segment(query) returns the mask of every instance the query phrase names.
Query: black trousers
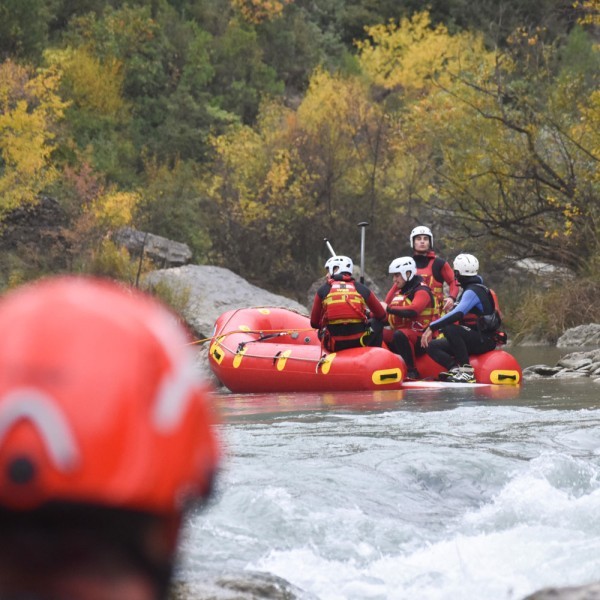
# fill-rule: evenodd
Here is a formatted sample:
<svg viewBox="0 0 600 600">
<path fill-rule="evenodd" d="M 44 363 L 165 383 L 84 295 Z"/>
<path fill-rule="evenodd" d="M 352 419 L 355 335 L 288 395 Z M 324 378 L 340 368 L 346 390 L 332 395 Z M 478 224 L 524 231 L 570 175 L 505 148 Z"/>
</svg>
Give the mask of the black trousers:
<svg viewBox="0 0 600 600">
<path fill-rule="evenodd" d="M 425 350 L 421 347 L 420 342 L 421 336 L 419 335 L 416 339 L 414 349 L 409 339 L 403 331 L 398 330 L 394 332 L 392 341 L 389 345 L 391 351 L 400 355 L 404 360 L 408 369 L 415 369 L 415 363 L 413 355 L 418 357 L 425 354 Z"/>
<path fill-rule="evenodd" d="M 427 354 L 436 362 L 444 367 L 448 370 L 454 367 L 469 364 L 469 354 L 477 355 L 493 350 L 496 346 L 496 342 L 487 335 L 481 333 L 476 329 L 470 329 L 466 327 L 454 324 L 452 324 L 440 329 L 444 337 L 431 341 L 427 349 Z"/>
<path fill-rule="evenodd" d="M 354 326 L 334 326 L 329 328 L 329 339 L 324 341 L 325 348 L 330 351 L 337 351 L 350 348 L 369 346 L 382 346 L 384 323 L 373 319 L 369 319 L 367 324 L 362 324 L 363 336 L 345 340 L 342 336 L 356 333 L 350 330 L 351 327 L 357 328 Z"/>
</svg>

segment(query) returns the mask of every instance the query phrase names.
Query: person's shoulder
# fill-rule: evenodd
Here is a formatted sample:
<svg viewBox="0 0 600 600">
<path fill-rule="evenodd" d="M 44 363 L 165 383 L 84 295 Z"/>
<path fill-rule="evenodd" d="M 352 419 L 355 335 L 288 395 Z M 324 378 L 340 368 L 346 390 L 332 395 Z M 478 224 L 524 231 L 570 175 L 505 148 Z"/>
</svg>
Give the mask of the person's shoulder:
<svg viewBox="0 0 600 600">
<path fill-rule="evenodd" d="M 463 292 L 462 299 L 464 301 L 471 302 L 479 300 L 479 295 L 477 289 L 474 285 L 470 285 L 465 288 Z"/>
<path fill-rule="evenodd" d="M 481 276 L 477 275 L 477 279 L 470 283 L 468 287 L 470 287 L 476 289 L 482 289 L 486 291 L 490 288 L 484 283 L 484 282 Z"/>
<path fill-rule="evenodd" d="M 331 289 L 331 285 L 329 281 L 325 281 L 317 290 L 316 293 L 319 297 L 322 297 L 327 294 L 330 290 Z"/>
<path fill-rule="evenodd" d="M 442 268 L 446 265 L 450 266 L 450 264 L 448 260 L 440 256 L 434 255 L 433 258 L 434 264 L 439 265 L 441 269 Z"/>
</svg>

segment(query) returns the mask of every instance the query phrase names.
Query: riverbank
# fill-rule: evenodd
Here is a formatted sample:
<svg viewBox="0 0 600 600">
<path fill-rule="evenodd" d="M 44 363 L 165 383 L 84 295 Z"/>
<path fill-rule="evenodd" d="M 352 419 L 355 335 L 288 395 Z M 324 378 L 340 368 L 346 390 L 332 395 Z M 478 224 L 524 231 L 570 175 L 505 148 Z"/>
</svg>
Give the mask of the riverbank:
<svg viewBox="0 0 600 600">
<path fill-rule="evenodd" d="M 528 366 L 523 369 L 523 380 L 544 378 L 563 379 L 584 378 L 588 378 L 595 383 L 600 384 L 600 348 L 587 351 L 577 351 L 564 355 L 557 361 L 555 365 L 539 364 Z"/>
<path fill-rule="evenodd" d="M 183 317 L 198 340 L 197 364 L 202 373 L 216 386 L 221 386 L 208 367 L 208 342 L 201 342 L 212 336 L 215 321 L 225 311 L 256 306 L 282 306 L 308 315 L 312 298 L 309 293 L 306 306 L 292 299 L 272 293 L 253 285 L 228 269 L 212 266 L 187 265 L 180 267 L 159 270 L 146 275 L 145 286 L 167 285 L 174 295 L 187 299 L 182 310 Z M 567 330 L 559 339 L 555 347 L 548 347 L 552 360 L 547 363 L 523 363 L 518 357 L 526 354 L 517 347 L 508 347 L 524 367 L 523 380 L 547 377 L 557 379 L 587 377 L 596 384 L 600 382 L 600 325 L 592 323 Z"/>
</svg>

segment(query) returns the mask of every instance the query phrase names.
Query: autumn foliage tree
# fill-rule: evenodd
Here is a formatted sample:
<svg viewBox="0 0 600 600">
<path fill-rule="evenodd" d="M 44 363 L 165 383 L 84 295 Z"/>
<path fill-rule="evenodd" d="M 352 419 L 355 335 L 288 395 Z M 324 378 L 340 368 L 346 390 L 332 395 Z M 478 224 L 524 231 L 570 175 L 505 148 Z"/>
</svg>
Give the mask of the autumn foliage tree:
<svg viewBox="0 0 600 600">
<path fill-rule="evenodd" d="M 273 281 L 289 282 L 290 265 L 294 265 L 296 280 L 307 286 L 322 267 L 327 251 L 321 240 L 326 237 L 336 239 L 338 251 L 355 254 L 358 236 L 356 226 L 360 220 L 379 221 L 383 232 L 389 224 L 390 206 L 397 201 L 397 188 L 392 172 L 394 165 L 391 138 L 396 133 L 382 107 L 371 101 L 368 87 L 358 78 L 345 78 L 318 69 L 312 77 L 309 89 L 297 112 L 272 104 L 265 105 L 257 128 L 236 127 L 214 140 L 216 155 L 210 189 L 211 197 L 219 208 L 211 220 L 222 234 L 219 240 L 214 236 L 214 243 L 225 263 L 250 274 L 268 272 Z M 240 245 L 259 248 L 256 253 L 246 254 L 238 252 Z"/>
<path fill-rule="evenodd" d="M 294 131 L 294 115 L 281 106 L 271 104 L 265 107 L 256 130 L 247 126 L 234 126 L 226 134 L 213 138 L 215 157 L 211 168 L 212 176 L 206 183 L 206 214 L 213 242 L 212 260 L 263 283 L 271 281 L 274 286 L 281 285 L 292 277 L 304 280 L 314 269 L 308 247 L 314 244 L 311 233 L 315 228 L 306 228 L 307 223 L 313 223 L 320 218 L 310 188 L 311 174 L 306 170 L 292 142 Z M 248 251 L 239 252 L 242 247 Z"/>
<path fill-rule="evenodd" d="M 256 24 L 275 19 L 281 15 L 286 4 L 288 4 L 293 0 L 232 0 L 232 3 L 246 20 Z"/>
<path fill-rule="evenodd" d="M 457 230 L 462 230 L 466 239 L 479 238 L 494 242 L 496 253 L 511 257 L 532 257 L 580 271 L 599 250 L 599 189 L 596 175 L 600 158 L 597 143 L 597 90 L 578 74 L 566 72 L 551 74 L 552 51 L 547 53 L 539 63 L 538 80 L 525 79 L 517 72 L 509 52 L 498 56 L 493 69 L 474 73 L 455 72 L 449 85 L 438 82 L 439 92 L 428 99 L 436 112 L 442 109 L 461 118 L 448 119 L 443 128 L 437 128 L 436 153 L 430 156 L 436 193 L 432 197 L 432 204 L 447 212 Z M 596 59 L 596 74 L 600 65 L 599 55 Z M 534 39 L 531 44 L 534 50 L 539 42 Z"/>
<path fill-rule="evenodd" d="M 493 244 L 495 254 L 514 258 L 528 256 L 580 270 L 598 250 L 598 190 L 597 103 L 598 53 L 589 42 L 583 44 L 590 61 L 587 73 L 557 69 L 557 49 L 544 43 L 541 32 L 517 32 L 506 52 L 486 50 L 480 37 L 465 34 L 451 35 L 443 26 L 431 27 L 426 13 L 400 23 L 372 28 L 372 40 L 361 44 L 361 62 L 375 84 L 385 87 L 403 106 L 404 130 L 410 132 L 405 142 L 422 165 L 428 165 L 418 193 L 422 206 L 429 206 L 432 213 L 443 215 L 447 225 L 458 235 L 457 246 L 467 249 L 478 238 Z"/>
<path fill-rule="evenodd" d="M 514 0 L 465 3 L 461 0 L 433 0 L 423 12 L 419 2 L 340 0 L 309 2 L 302 0 L 139 0 L 135 2 L 10 0 L 0 6 L 0 57 L 12 57 L 0 65 L 0 214 L 47 193 L 54 196 L 71 220 L 63 233 L 73 247 L 73 269 L 121 273 L 126 261 L 108 241 L 116 228 L 129 223 L 186 242 L 194 249 L 194 261 L 221 264 L 270 289 L 301 295 L 321 272 L 327 254 L 322 237 L 333 239 L 336 250 L 358 257 L 360 221 L 369 221 L 367 271 L 387 283 L 390 259 L 408 252 L 408 233 L 417 223 L 433 226 L 437 251 L 448 258 L 460 251 L 476 251 L 495 274 L 521 256 L 568 268 L 596 289 L 600 266 L 599 223 L 600 97 L 599 90 L 598 0 Z"/>
<path fill-rule="evenodd" d="M 39 193 L 46 188 L 56 179 L 58 172 L 52 160 L 52 154 L 56 147 L 56 128 L 65 111 L 66 104 L 57 93 L 60 80 L 58 72 L 52 69 L 35 71 L 7 60 L 0 67 L 0 215 L 22 204 L 35 202 Z"/>
</svg>

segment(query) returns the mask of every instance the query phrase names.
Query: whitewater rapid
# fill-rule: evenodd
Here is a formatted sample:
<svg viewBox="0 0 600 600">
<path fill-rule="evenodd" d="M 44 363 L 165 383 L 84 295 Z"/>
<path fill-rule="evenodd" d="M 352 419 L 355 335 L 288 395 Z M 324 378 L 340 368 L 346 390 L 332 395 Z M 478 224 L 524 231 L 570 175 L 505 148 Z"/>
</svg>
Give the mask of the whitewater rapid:
<svg viewBox="0 0 600 600">
<path fill-rule="evenodd" d="M 438 391 L 417 390 L 385 394 L 220 396 L 224 423 L 219 427 L 225 448 L 225 464 L 218 482 L 216 498 L 208 509 L 193 518 L 183 542 L 180 577 L 199 578 L 203 572 L 261 571 L 277 575 L 321 600 L 370 599 L 481 600 L 519 599 L 545 586 L 579 585 L 600 580 L 600 477 L 600 408 L 596 388 L 588 382 L 546 382 L 528 382 L 519 391 L 497 398 L 463 388 Z"/>
</svg>

